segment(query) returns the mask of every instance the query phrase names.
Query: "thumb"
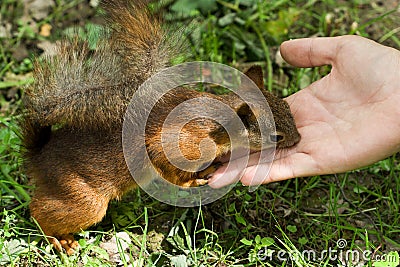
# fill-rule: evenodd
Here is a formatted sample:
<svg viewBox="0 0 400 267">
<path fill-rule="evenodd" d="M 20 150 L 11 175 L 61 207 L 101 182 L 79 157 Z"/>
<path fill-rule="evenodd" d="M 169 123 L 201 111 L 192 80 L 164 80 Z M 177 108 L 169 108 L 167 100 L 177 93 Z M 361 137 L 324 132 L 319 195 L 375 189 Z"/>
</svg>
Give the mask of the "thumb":
<svg viewBox="0 0 400 267">
<path fill-rule="evenodd" d="M 297 177 L 303 177 L 307 176 L 318 175 L 320 171 L 314 161 L 307 155 L 295 154 L 290 158 L 284 158 L 276 160 L 273 162 L 272 166 L 263 164 L 250 166 L 246 168 L 242 174 L 241 181 L 243 185 L 252 186 L 256 186 L 261 184 L 265 184 L 273 182 L 281 181 Z"/>
<path fill-rule="evenodd" d="M 337 37 L 331 37 L 309 38 L 299 39 L 287 41 L 283 42 L 280 47 L 280 51 L 283 58 L 290 64 L 297 67 L 313 67 L 332 64 L 333 59 L 336 57 L 338 50 L 339 44 L 342 40 L 342 36 Z"/>
</svg>

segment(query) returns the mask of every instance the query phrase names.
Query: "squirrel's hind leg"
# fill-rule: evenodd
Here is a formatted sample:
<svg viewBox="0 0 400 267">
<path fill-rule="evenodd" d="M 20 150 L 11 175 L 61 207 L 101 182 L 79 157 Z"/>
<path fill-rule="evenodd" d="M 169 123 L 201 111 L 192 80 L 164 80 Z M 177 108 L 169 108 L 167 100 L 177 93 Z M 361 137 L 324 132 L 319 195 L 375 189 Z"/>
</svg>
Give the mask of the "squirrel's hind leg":
<svg viewBox="0 0 400 267">
<path fill-rule="evenodd" d="M 52 243 L 57 250 L 61 252 L 63 247 L 67 254 L 71 255 L 78 246 L 78 244 L 74 239 L 72 234 L 79 232 L 101 221 L 106 213 L 108 204 L 112 197 L 107 190 L 103 191 L 97 189 L 86 183 L 84 179 L 75 174 L 69 173 L 65 177 L 57 179 L 59 183 L 51 184 L 50 182 L 44 183 L 40 180 L 36 185 L 36 190 L 30 204 L 30 209 L 31 215 L 38 223 L 45 234 L 50 237 L 47 239 Z M 68 180 L 67 184 L 62 183 Z M 49 179 L 45 181 L 50 181 L 53 179 Z"/>
</svg>

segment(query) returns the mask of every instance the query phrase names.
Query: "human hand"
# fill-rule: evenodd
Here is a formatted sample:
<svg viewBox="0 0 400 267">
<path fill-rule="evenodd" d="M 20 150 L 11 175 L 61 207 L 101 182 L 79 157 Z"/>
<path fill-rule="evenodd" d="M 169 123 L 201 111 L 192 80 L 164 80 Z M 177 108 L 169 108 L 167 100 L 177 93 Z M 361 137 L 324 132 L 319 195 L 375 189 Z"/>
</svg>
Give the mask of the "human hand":
<svg viewBox="0 0 400 267">
<path fill-rule="evenodd" d="M 233 169 L 228 173 L 224 173 L 226 165 L 217 170 L 209 181 L 209 185 L 216 188 L 224 186 L 236 181 L 240 178 L 242 183 L 246 185 L 256 185 L 298 177 L 336 173 L 343 172 L 366 166 L 384 158 L 400 150 L 400 51 L 379 44 L 368 39 L 356 36 L 343 36 L 327 38 L 311 38 L 301 39 L 284 42 L 281 46 L 281 54 L 286 61 L 295 67 L 311 67 L 327 65 L 333 66 L 331 72 L 326 76 L 287 98 L 302 138 L 296 146 L 286 150 L 278 151 L 276 157 L 272 163 L 258 164 L 259 153 L 252 154 L 245 169 Z"/>
</svg>

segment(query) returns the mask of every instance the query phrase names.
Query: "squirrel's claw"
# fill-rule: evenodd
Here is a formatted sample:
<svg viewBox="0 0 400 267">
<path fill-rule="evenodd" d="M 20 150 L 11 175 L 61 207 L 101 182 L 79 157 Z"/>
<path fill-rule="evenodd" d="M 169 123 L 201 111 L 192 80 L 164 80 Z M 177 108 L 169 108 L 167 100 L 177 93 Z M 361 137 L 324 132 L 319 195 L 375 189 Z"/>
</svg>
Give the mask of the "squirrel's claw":
<svg viewBox="0 0 400 267">
<path fill-rule="evenodd" d="M 57 239 L 53 237 L 49 238 L 49 242 L 53 245 L 56 250 L 60 252 L 64 249 L 66 254 L 69 256 L 73 254 L 75 251 L 75 249 L 79 247 L 79 245 L 72 235 L 65 235 L 60 237 L 60 240 Z"/>
<path fill-rule="evenodd" d="M 199 172 L 198 173 L 198 177 L 200 178 L 196 180 L 205 180 L 205 183 L 199 185 L 203 185 L 207 183 L 209 178 L 211 178 L 212 174 L 223 164 L 219 162 L 216 162 L 214 163 L 205 169 Z"/>
<path fill-rule="evenodd" d="M 217 163 L 214 163 L 205 169 L 197 173 L 197 176 L 198 178 L 194 180 L 192 180 L 181 185 L 184 187 L 195 187 L 204 185 L 208 183 L 208 179 L 211 178 L 213 173 L 222 165 L 220 162 L 215 162 Z"/>
</svg>

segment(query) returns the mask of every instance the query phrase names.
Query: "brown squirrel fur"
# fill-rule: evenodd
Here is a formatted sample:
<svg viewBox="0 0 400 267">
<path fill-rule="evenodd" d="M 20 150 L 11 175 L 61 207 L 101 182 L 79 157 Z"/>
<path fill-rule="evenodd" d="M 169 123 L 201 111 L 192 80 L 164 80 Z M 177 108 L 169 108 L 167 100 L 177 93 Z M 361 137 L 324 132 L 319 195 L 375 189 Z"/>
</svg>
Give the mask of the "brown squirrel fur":
<svg viewBox="0 0 400 267">
<path fill-rule="evenodd" d="M 30 206 L 31 215 L 39 224 L 43 231 L 58 250 L 65 249 L 68 254 L 72 254 L 77 244 L 72 235 L 100 221 L 105 214 L 110 200 L 119 198 L 136 185 L 126 165 L 122 147 L 122 126 L 124 114 L 131 98 L 139 86 L 153 74 L 167 66 L 179 46 L 172 35 L 161 30 L 161 21 L 149 13 L 142 2 L 135 1 L 114 0 L 104 2 L 103 7 L 110 18 L 96 51 L 90 51 L 86 42 L 77 40 L 65 40 L 58 46 L 57 55 L 35 63 L 34 84 L 27 89 L 24 97 L 25 115 L 21 125 L 23 140 L 26 174 L 34 181 L 35 189 Z M 152 111 L 146 124 L 146 148 L 152 162 L 162 177 L 175 184 L 186 187 L 199 185 L 216 169 L 212 167 L 200 172 L 189 172 L 181 170 L 170 164 L 163 152 L 160 136 L 162 124 L 170 110 L 186 100 L 206 96 L 224 102 L 235 110 L 248 128 L 248 135 L 252 150 L 260 149 L 260 134 L 256 126 L 262 113 L 254 115 L 246 103 L 234 94 L 219 96 L 186 88 L 177 88 L 168 92 Z M 197 119 L 182 127 L 183 136 L 179 141 L 179 149 L 188 160 L 200 158 L 199 144 L 202 139 L 211 137 L 217 145 L 217 157 L 228 153 L 231 144 L 228 136 L 218 123 L 205 119 Z M 264 94 L 273 114 L 279 139 L 275 140 L 278 148 L 290 147 L 298 142 L 300 138 L 287 103 L 264 90 L 261 68 L 253 67 L 247 73 Z"/>
</svg>

